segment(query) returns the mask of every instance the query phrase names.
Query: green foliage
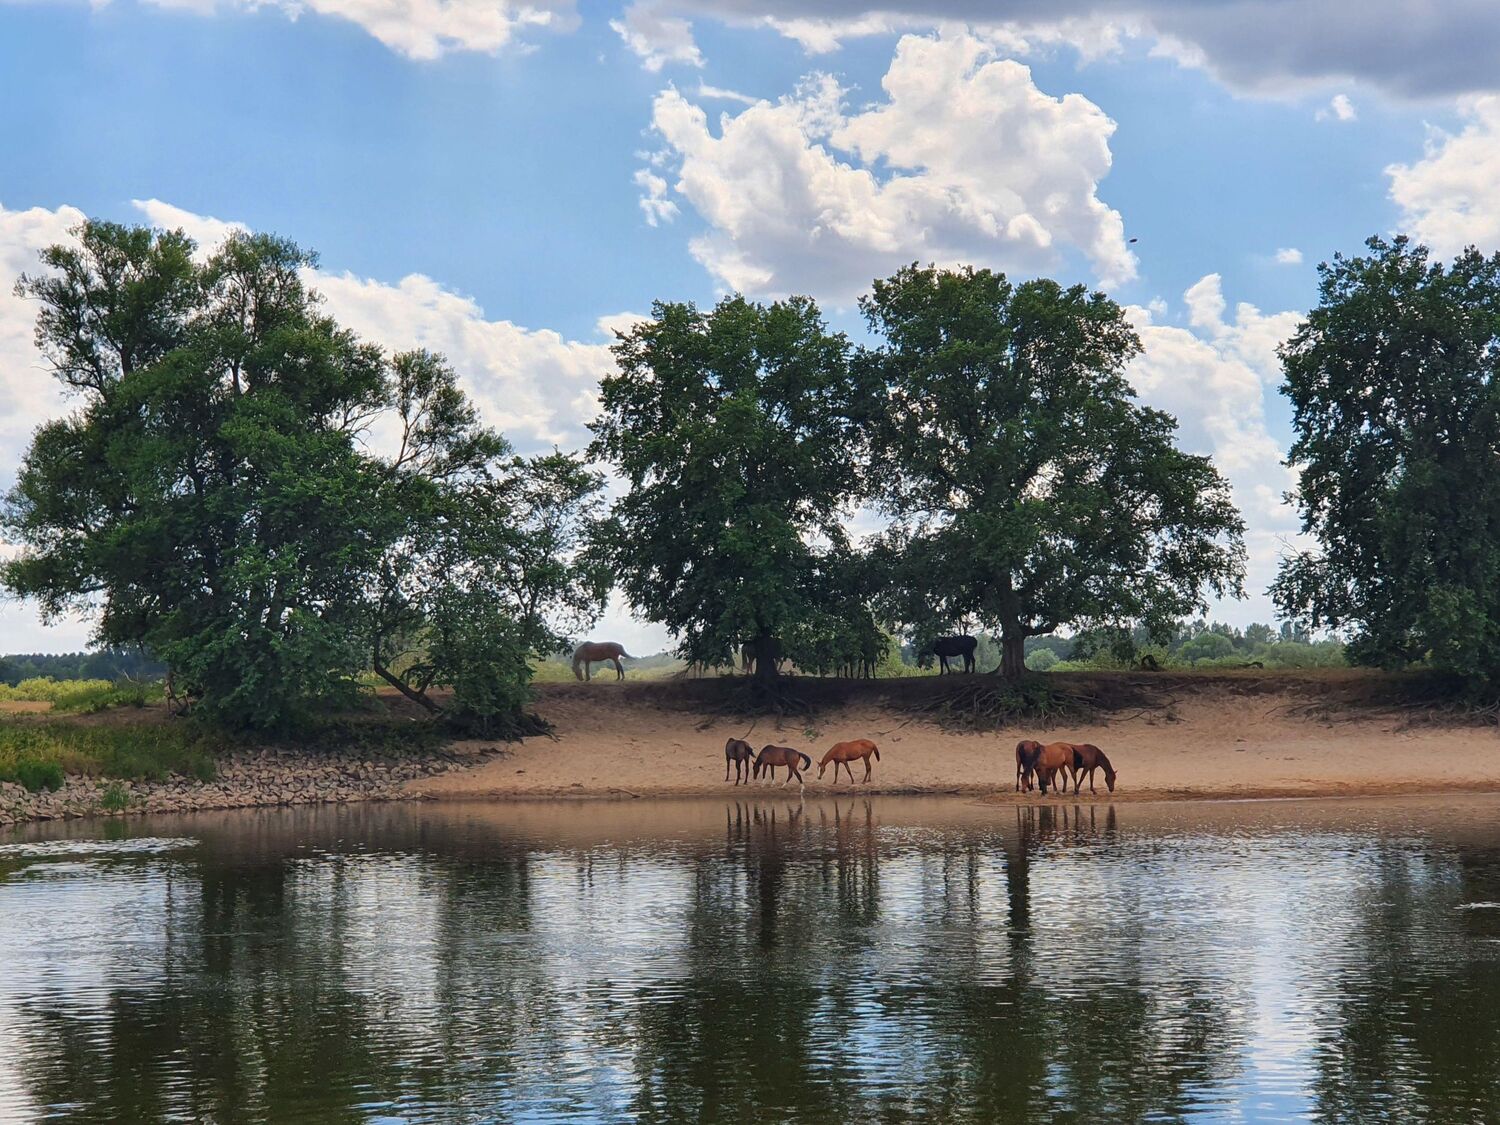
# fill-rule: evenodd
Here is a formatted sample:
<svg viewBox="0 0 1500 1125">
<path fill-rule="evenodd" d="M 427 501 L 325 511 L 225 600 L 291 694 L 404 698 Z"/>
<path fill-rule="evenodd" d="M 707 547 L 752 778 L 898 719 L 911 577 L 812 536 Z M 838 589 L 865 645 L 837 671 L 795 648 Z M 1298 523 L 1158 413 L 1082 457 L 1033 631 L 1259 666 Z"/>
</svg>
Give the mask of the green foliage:
<svg viewBox="0 0 1500 1125">
<path fill-rule="evenodd" d="M 0 684 L 0 702 L 49 702 L 56 712 L 98 712 L 121 706 L 143 707 L 162 698 L 162 686 L 158 684 L 141 684 L 128 681 L 80 680 L 56 681 L 50 678 L 33 678 L 12 686 Z"/>
<path fill-rule="evenodd" d="M 214 776 L 213 743 L 199 726 L 186 723 L 167 726 L 118 724 L 86 726 L 64 721 L 54 722 L 0 721 L 0 781 L 15 781 L 34 791 L 59 788 L 66 773 L 136 780 L 161 780 L 176 773 L 207 780 Z"/>
<path fill-rule="evenodd" d="M 129 808 L 131 801 L 129 792 L 117 781 L 111 781 L 100 794 L 99 803 L 101 810 L 110 813 L 117 813 L 122 812 Z"/>
<path fill-rule="evenodd" d="M 96 614 L 98 642 L 153 652 L 170 667 L 172 686 L 205 718 L 223 726 L 284 730 L 321 706 L 353 703 L 359 673 L 409 651 L 424 652 L 414 696 L 432 705 L 427 688 L 448 684 L 459 716 L 520 715 L 529 651 L 556 641 L 547 615 L 600 598 L 598 576 L 565 562 L 570 540 L 549 533 L 573 518 L 599 482 L 568 457 L 515 460 L 500 436 L 482 427 L 445 362 L 422 351 L 389 356 L 337 326 L 301 280 L 314 259 L 288 241 L 264 235 L 236 235 L 202 263 L 184 235 L 87 221 L 74 244 L 45 251 L 43 275 L 22 278 L 17 292 L 39 301 L 38 341 L 79 408 L 38 429 L 5 506 L 4 529 L 25 549 L 0 572 L 11 592 L 37 599 L 47 617 L 78 609 Z M 445 599 L 470 611 L 474 621 L 457 624 L 432 608 Z M 372 452 L 391 433 L 400 440 L 394 454 Z"/>
<path fill-rule="evenodd" d="M 166 666 L 136 649 L 114 648 L 88 652 L 15 654 L 0 657 L 0 684 L 15 686 L 27 679 L 133 681 L 159 680 L 166 672 Z"/>
<path fill-rule="evenodd" d="M 846 340 L 827 331 L 816 306 L 804 297 L 762 306 L 734 297 L 705 314 L 690 304 L 655 304 L 652 319 L 637 326 L 614 347 L 619 371 L 603 380 L 591 456 L 612 462 L 629 484 L 601 535 L 601 543 L 631 604 L 680 635 L 682 658 L 717 666 L 731 662 L 743 643 L 752 641 L 771 654 L 801 626 L 817 637 L 829 630 L 808 625 L 822 608 L 848 599 L 855 565 L 841 515 L 856 475 L 860 440 L 852 423 Z M 761 676 L 775 676 L 773 659 L 756 662 Z M 799 637 L 797 644 L 817 648 L 814 641 Z"/>
<path fill-rule="evenodd" d="M 1028 670 L 1039 672 L 1047 671 L 1059 663 L 1060 659 L 1055 652 L 1049 649 L 1039 649 L 1027 654 L 1025 662 Z"/>
<path fill-rule="evenodd" d="M 969 622 L 1000 629 L 1006 674 L 1021 674 L 1025 639 L 1071 625 L 1144 623 L 1159 631 L 1204 605 L 1204 592 L 1238 593 L 1243 569 L 1242 522 L 1230 499 L 1228 485 L 1207 458 L 1184 454 L 1174 446 L 1175 420 L 1137 403 L 1123 370 L 1141 347 L 1121 308 L 1102 294 L 1041 280 L 1015 285 L 987 270 L 948 271 L 914 266 L 877 285 L 861 305 L 881 347 L 859 359 L 879 472 L 871 482 L 894 523 L 877 552 L 889 581 L 886 609 L 893 619 L 919 632 L 949 631 L 952 623 Z"/>
<path fill-rule="evenodd" d="M 45 791 L 55 791 L 61 788 L 65 780 L 63 770 L 59 762 L 30 757 L 19 757 L 12 767 L 0 767 L 0 779 L 17 783 L 34 793 Z"/>
<path fill-rule="evenodd" d="M 1286 560 L 1272 591 L 1281 609 L 1314 625 L 1350 630 L 1349 660 L 1390 669 L 1424 661 L 1439 669 L 1494 679 L 1500 671 L 1500 433 L 1500 260 L 1468 249 L 1446 267 L 1404 238 L 1372 238 L 1366 256 L 1336 259 L 1321 267 L 1320 302 L 1280 353 L 1297 436 L 1288 459 L 1302 470 L 1296 496 L 1305 529 L 1319 544 Z"/>
</svg>

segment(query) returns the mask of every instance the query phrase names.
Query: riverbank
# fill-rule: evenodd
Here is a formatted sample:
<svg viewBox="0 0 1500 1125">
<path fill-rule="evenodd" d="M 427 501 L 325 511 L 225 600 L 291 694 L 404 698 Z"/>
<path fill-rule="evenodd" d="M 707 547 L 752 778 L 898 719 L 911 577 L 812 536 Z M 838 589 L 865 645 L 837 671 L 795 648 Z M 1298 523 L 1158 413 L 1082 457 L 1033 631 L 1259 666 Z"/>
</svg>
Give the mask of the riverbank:
<svg viewBox="0 0 1500 1125">
<path fill-rule="evenodd" d="M 459 743 L 407 755 L 393 756 L 358 748 L 339 750 L 268 747 L 233 750 L 220 757 L 210 780 L 177 774 L 162 780 L 138 780 L 69 774 L 58 789 L 33 792 L 14 782 L 0 782 L 0 827 L 28 822 L 92 817 L 413 799 L 408 785 L 454 770 L 479 767 L 504 751 L 491 743 Z"/>
<path fill-rule="evenodd" d="M 719 681 L 538 684 L 537 711 L 553 725 L 553 735 L 511 744 L 442 740 L 394 699 L 379 740 L 219 749 L 200 778 L 180 771 L 155 781 L 103 775 L 98 768 L 68 772 L 54 791 L 0 781 L 0 824 L 89 816 L 418 799 L 500 801 L 577 798 L 633 800 L 797 792 L 797 785 L 725 782 L 724 743 L 730 737 L 797 747 L 816 760 L 833 742 L 870 737 L 882 748 L 870 783 L 853 785 L 856 792 L 911 795 L 962 795 L 998 803 L 1061 800 L 1014 792 L 1014 745 L 1020 738 L 1096 743 L 1120 771 L 1116 792 L 1084 790 L 1079 799 L 1117 802 L 1500 792 L 1500 728 L 1421 700 L 1410 680 L 1349 672 L 1046 678 L 1091 703 L 1068 720 L 1012 723 L 977 734 L 936 724 L 929 705 L 974 677 L 873 682 L 805 681 L 797 687 L 812 707 L 804 717 L 747 719 L 733 715 L 735 683 Z M 147 707 L 65 718 L 16 713 L 7 723 L 50 723 L 53 731 L 129 727 L 135 742 L 172 739 L 175 721 L 159 708 Z M 806 795 L 848 793 L 852 786 L 819 778 L 809 769 Z"/>
<path fill-rule="evenodd" d="M 852 788 L 875 793 L 918 795 L 963 794 L 1000 802 L 1043 800 L 1039 795 L 1014 793 L 1014 747 L 1019 738 L 1092 743 L 1104 749 L 1119 772 L 1116 792 L 1109 795 L 1100 775 L 1095 800 L 1136 801 L 1269 798 L 1500 791 L 1500 727 L 1469 723 L 1461 715 L 1397 704 L 1403 692 L 1386 689 L 1383 678 L 1360 673 L 1335 676 L 1304 675 L 1124 677 L 1131 692 L 1089 718 L 1053 724 L 1015 723 L 984 733 L 962 733 L 913 717 L 909 698 L 881 699 L 877 684 L 806 719 L 752 720 L 715 715 L 692 698 L 674 700 L 669 685 L 595 683 L 542 685 L 539 710 L 554 726 L 554 738 L 531 740 L 482 765 L 408 783 L 410 795 L 433 799 L 614 798 L 724 796 L 734 785 L 725 781 L 724 742 L 731 737 L 800 748 L 816 761 L 835 742 L 868 737 L 881 747 L 871 781 Z M 832 770 L 819 782 L 815 765 L 808 773 L 807 792 L 834 792 Z M 921 690 L 939 690 L 930 678 Z"/>
</svg>

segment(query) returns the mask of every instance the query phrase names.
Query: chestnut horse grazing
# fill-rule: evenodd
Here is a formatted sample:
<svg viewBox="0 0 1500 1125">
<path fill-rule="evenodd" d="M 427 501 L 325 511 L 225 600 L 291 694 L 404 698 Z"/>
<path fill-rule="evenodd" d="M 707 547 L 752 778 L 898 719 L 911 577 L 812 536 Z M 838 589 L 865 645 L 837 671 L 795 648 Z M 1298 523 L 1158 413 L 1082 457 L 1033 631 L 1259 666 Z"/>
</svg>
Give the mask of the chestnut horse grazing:
<svg viewBox="0 0 1500 1125">
<path fill-rule="evenodd" d="M 1073 767 L 1074 749 L 1073 743 L 1057 742 L 1044 745 L 1037 754 L 1034 768 L 1039 788 L 1044 795 L 1050 786 L 1055 787 L 1055 779 L 1059 772 L 1063 773 L 1063 782 L 1062 789 L 1066 790 L 1067 773 Z"/>
<path fill-rule="evenodd" d="M 1021 740 L 1016 747 L 1016 791 L 1030 791 L 1033 787 L 1032 775 L 1036 767 L 1037 758 L 1043 748 L 1043 744 L 1033 740 Z"/>
<path fill-rule="evenodd" d="M 763 768 L 774 781 L 774 769 L 778 766 L 785 766 L 789 772 L 783 783 L 784 785 L 795 776 L 801 786 L 804 780 L 800 769 L 812 767 L 812 759 L 806 754 L 789 747 L 783 747 L 768 744 L 762 748 L 754 763 L 753 776 L 758 779 Z"/>
<path fill-rule="evenodd" d="M 616 642 L 584 642 L 575 649 L 572 658 L 572 669 L 576 678 L 582 680 L 591 679 L 591 665 L 595 662 L 610 662 L 615 666 L 618 680 L 624 680 L 624 669 L 620 662 L 621 657 L 636 659 L 626 652 L 624 646 Z"/>
<path fill-rule="evenodd" d="M 740 784 L 742 771 L 744 775 L 744 780 L 748 785 L 750 770 L 756 753 L 750 743 L 740 739 L 729 738 L 725 746 L 726 769 L 725 782 L 729 780 L 730 763 L 734 763 L 735 785 Z"/>
<path fill-rule="evenodd" d="M 1079 792 L 1083 775 L 1087 773 L 1090 783 L 1091 793 L 1096 792 L 1094 782 L 1094 773 L 1096 769 L 1103 768 L 1108 791 L 1112 793 L 1115 788 L 1117 773 L 1107 757 L 1098 747 L 1091 744 L 1075 744 L 1072 767 L 1074 782 L 1074 794 Z"/>
<path fill-rule="evenodd" d="M 840 764 L 847 771 L 852 785 L 854 780 L 850 763 L 854 760 L 863 760 L 865 767 L 863 782 L 868 782 L 872 774 L 871 755 L 877 761 L 881 759 L 877 745 L 865 738 L 836 744 L 824 756 L 819 765 L 819 780 L 823 777 L 827 765 L 831 762 L 835 767 L 835 783 L 837 783 Z"/>
</svg>

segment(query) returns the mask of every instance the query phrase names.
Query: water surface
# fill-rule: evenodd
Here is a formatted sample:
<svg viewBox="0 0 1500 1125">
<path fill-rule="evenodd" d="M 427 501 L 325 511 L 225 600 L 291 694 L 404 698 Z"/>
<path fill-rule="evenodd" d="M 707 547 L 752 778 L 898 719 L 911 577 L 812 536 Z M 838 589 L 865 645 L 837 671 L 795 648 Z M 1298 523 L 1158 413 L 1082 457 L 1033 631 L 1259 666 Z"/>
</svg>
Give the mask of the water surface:
<svg viewBox="0 0 1500 1125">
<path fill-rule="evenodd" d="M 837 801 L 408 805 L 260 811 L 34 828 L 0 839 L 0 1121 L 715 1121 L 1500 1121 L 1500 799 L 992 808 L 962 801 L 860 798 Z"/>
</svg>

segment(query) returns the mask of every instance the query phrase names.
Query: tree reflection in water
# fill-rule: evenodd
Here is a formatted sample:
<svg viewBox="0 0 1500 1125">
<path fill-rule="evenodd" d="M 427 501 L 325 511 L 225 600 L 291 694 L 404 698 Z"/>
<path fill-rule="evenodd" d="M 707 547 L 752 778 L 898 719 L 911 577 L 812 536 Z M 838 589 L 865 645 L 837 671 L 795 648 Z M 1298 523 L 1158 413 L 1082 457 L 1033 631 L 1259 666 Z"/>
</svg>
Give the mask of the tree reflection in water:
<svg viewBox="0 0 1500 1125">
<path fill-rule="evenodd" d="M 1410 805 L 1402 815 L 1263 810 L 1172 812 L 1054 803 L 1007 807 L 846 797 L 834 800 L 743 799 L 709 807 L 400 808 L 268 814 L 149 826 L 195 839 L 178 850 L 95 856 L 0 854 L 0 1119 L 23 1119 L 60 1106 L 68 1120 L 707 1120 L 1181 1120 L 1197 1115 L 1306 1116 L 1325 1121 L 1500 1120 L 1500 909 L 1497 805 L 1479 805 L 1468 834 L 1444 836 L 1443 817 Z"/>
</svg>

